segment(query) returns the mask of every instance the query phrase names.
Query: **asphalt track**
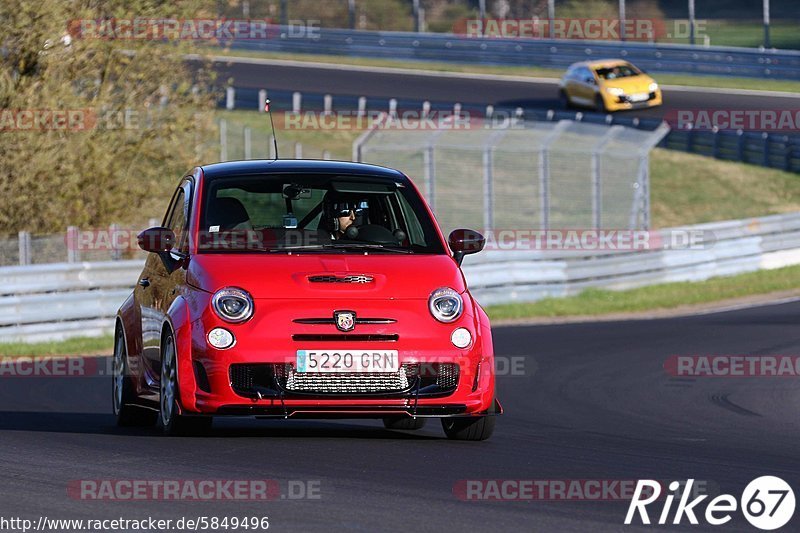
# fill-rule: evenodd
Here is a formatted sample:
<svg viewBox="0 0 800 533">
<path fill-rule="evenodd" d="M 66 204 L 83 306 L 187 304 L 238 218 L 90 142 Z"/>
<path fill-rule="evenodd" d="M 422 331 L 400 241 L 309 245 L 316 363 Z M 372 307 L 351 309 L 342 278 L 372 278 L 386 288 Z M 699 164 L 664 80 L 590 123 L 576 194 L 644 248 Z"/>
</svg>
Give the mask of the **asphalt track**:
<svg viewBox="0 0 800 533">
<path fill-rule="evenodd" d="M 305 91 L 319 94 L 329 93 L 335 96 L 364 96 L 382 100 L 394 98 L 410 101 L 425 101 L 449 103 L 459 102 L 464 105 L 531 108 L 556 109 L 561 107 L 557 95 L 557 86 L 551 81 L 483 76 L 475 77 L 452 75 L 411 74 L 387 69 L 350 68 L 346 66 L 298 65 L 288 62 L 239 59 L 235 62 L 217 61 L 214 66 L 221 80 L 231 80 L 236 87 L 282 91 Z M 664 105 L 659 108 L 622 112 L 626 115 L 661 119 L 672 111 L 722 109 L 729 110 L 780 109 L 795 110 L 800 108 L 800 96 L 772 96 L 760 92 L 664 88 Z"/>
<path fill-rule="evenodd" d="M 116 429 L 111 415 L 109 378 L 0 378 L 0 517 L 49 518 L 136 518 L 150 516 L 176 520 L 184 516 L 269 516 L 271 531 L 633 531 L 654 529 L 622 525 L 628 504 L 617 501 L 460 501 L 453 493 L 454 484 L 465 479 L 611 480 L 696 478 L 738 498 L 747 482 L 762 475 L 779 475 L 797 490 L 800 485 L 800 460 L 797 443 L 800 438 L 800 386 L 796 378 L 670 378 L 663 369 L 664 360 L 675 354 L 799 354 L 800 342 L 797 325 L 800 303 L 794 302 L 692 317 L 620 322 L 494 328 L 496 354 L 524 358 L 523 375 L 498 377 L 499 395 L 506 410 L 491 441 L 476 443 L 446 441 L 437 423 L 417 432 L 392 432 L 371 421 L 263 421 L 244 419 L 217 421 L 211 433 L 202 437 L 165 438 L 153 430 Z M 277 479 L 283 488 L 290 480 L 319 481 L 320 499 L 307 500 L 180 502 L 170 501 L 103 502 L 74 499 L 65 490 L 71 480 L 94 479 L 193 480 L 199 479 Z M 705 525 L 677 528 L 698 531 L 756 531 L 737 513 L 732 523 L 715 528 Z M 783 531 L 800 530 L 797 515 Z"/>
</svg>

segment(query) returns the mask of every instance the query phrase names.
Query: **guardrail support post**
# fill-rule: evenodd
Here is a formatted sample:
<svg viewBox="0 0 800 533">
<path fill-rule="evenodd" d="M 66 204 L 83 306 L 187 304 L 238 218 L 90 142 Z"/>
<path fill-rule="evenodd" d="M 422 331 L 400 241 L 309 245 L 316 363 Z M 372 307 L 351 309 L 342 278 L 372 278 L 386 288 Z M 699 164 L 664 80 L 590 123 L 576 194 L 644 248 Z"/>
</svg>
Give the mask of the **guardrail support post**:
<svg viewBox="0 0 800 533">
<path fill-rule="evenodd" d="M 303 157 L 303 147 L 301 143 L 300 142 L 296 142 L 294 146 L 295 159 L 302 159 Z"/>
<path fill-rule="evenodd" d="M 292 98 L 292 112 L 298 115 L 301 111 L 302 99 L 302 94 L 299 92 L 294 92 Z"/>
<path fill-rule="evenodd" d="M 251 153 L 252 149 L 251 144 L 251 127 L 243 127 L 244 145 L 244 159 L 248 160 L 252 159 Z"/>
<path fill-rule="evenodd" d="M 19 265 L 24 266 L 31 264 L 31 237 L 29 232 L 25 231 L 21 231 L 18 233 L 19 261 Z"/>
<path fill-rule="evenodd" d="M 233 110 L 235 106 L 235 91 L 234 87 L 227 87 L 226 92 L 226 110 Z"/>
<path fill-rule="evenodd" d="M 267 92 L 265 89 L 261 89 L 258 93 L 258 111 L 262 113 L 265 112 L 266 103 L 267 97 Z"/>
<path fill-rule="evenodd" d="M 361 117 L 366 115 L 366 109 L 367 101 L 366 97 L 362 96 L 358 98 L 358 116 Z"/>
</svg>

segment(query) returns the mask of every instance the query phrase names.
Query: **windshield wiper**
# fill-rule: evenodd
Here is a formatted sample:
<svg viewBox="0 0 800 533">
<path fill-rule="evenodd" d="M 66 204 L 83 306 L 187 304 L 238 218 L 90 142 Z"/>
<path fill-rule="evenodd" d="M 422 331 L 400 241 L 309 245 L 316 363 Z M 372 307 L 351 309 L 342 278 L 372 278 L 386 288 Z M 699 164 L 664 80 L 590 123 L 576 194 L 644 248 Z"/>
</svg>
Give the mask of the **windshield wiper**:
<svg viewBox="0 0 800 533">
<path fill-rule="evenodd" d="M 325 249 L 340 250 L 364 250 L 369 251 L 373 250 L 394 253 L 410 254 L 414 252 L 408 249 L 373 243 L 344 243 L 339 242 L 335 243 L 329 243 L 317 245 L 292 246 L 276 248 L 270 248 L 269 252 L 300 251 L 325 250 Z"/>
</svg>

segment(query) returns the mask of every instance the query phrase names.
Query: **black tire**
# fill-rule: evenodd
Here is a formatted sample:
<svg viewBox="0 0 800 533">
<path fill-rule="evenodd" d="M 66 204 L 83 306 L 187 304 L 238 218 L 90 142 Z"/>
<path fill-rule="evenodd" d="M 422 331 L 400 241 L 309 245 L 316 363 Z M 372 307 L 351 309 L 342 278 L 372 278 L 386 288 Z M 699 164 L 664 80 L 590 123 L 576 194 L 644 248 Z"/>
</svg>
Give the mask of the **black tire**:
<svg viewBox="0 0 800 533">
<path fill-rule="evenodd" d="M 112 407 L 116 420 L 117 425 L 121 427 L 145 427 L 155 425 L 158 415 L 156 411 L 135 405 L 135 394 L 129 371 L 125 341 L 121 327 L 117 327 L 115 334 L 114 353 L 112 380 Z"/>
<path fill-rule="evenodd" d="M 442 426 L 446 435 L 449 439 L 456 440 L 481 441 L 490 438 L 494 432 L 495 424 L 495 416 L 481 416 L 472 418 L 442 418 Z"/>
<path fill-rule="evenodd" d="M 427 419 L 402 416 L 400 417 L 387 417 L 383 418 L 383 424 L 386 429 L 397 430 L 418 430 L 424 427 Z"/>
<path fill-rule="evenodd" d="M 603 98 L 600 94 L 598 94 L 595 99 L 595 107 L 598 112 L 603 113 L 607 113 L 605 102 Z"/>
<path fill-rule="evenodd" d="M 172 334 L 166 335 L 162 344 L 162 353 L 161 376 L 158 420 L 164 434 L 170 436 L 180 436 L 201 435 L 210 430 L 213 423 L 213 418 L 209 416 L 186 416 L 179 413 L 179 394 L 177 374 L 177 357 L 175 345 Z"/>
<path fill-rule="evenodd" d="M 573 105 L 566 92 L 563 89 L 559 91 L 559 99 L 561 104 L 563 108 L 568 110 L 573 108 Z"/>
</svg>

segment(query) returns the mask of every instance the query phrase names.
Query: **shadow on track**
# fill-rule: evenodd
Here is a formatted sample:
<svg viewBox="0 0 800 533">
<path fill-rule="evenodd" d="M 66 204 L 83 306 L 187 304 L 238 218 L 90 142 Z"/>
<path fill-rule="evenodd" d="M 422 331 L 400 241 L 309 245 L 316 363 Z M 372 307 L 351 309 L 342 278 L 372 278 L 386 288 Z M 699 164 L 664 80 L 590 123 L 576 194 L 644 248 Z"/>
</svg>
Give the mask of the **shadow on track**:
<svg viewBox="0 0 800 533">
<path fill-rule="evenodd" d="M 347 423 L 303 420 L 257 420 L 243 418 L 237 419 L 215 420 L 214 427 L 209 431 L 192 438 L 296 438 L 300 439 L 317 438 L 335 439 L 418 440 L 442 440 L 444 436 L 440 437 L 410 432 L 387 430 L 380 426 L 380 421 L 366 421 L 374 426 Z M 159 431 L 156 427 L 138 428 L 126 428 L 116 427 L 112 414 L 89 413 L 29 412 L 0 411 L 0 430 L 82 434 L 115 435 L 134 437 L 148 437 L 161 436 Z"/>
</svg>

